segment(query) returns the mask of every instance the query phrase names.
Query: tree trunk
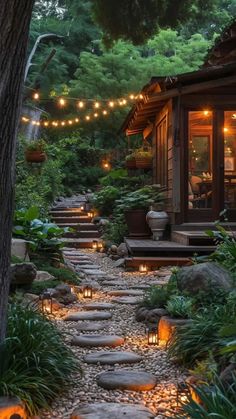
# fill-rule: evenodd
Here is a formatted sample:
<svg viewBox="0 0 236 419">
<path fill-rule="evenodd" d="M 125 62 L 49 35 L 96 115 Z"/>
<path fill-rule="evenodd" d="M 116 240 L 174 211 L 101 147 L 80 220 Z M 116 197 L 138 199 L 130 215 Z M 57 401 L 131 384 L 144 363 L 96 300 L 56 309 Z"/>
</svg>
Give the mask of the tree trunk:
<svg viewBox="0 0 236 419">
<path fill-rule="evenodd" d="M 29 28 L 34 0 L 0 0 L 0 26 L 1 30 L 0 39 L 0 345 L 4 340 L 6 332 L 7 314 L 7 309 L 9 289 L 9 276 L 10 260 L 11 238 L 14 190 L 15 176 L 15 156 L 17 132 L 21 108 L 23 79 L 24 75 Z"/>
</svg>

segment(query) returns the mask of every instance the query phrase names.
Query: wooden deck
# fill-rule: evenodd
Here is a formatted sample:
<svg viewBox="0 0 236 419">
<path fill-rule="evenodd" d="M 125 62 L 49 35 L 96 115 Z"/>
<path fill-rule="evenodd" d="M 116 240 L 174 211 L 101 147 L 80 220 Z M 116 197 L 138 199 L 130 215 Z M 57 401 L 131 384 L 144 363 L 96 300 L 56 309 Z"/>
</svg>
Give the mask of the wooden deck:
<svg viewBox="0 0 236 419">
<path fill-rule="evenodd" d="M 147 239 L 142 240 L 138 239 L 134 239 L 124 238 L 131 255 L 144 256 L 155 256 L 159 257 L 161 256 L 172 257 L 170 256 L 187 257 L 192 256 L 197 253 L 199 255 L 210 254 L 215 250 L 215 246 L 191 246 L 185 245 L 171 241 L 155 241 Z"/>
</svg>

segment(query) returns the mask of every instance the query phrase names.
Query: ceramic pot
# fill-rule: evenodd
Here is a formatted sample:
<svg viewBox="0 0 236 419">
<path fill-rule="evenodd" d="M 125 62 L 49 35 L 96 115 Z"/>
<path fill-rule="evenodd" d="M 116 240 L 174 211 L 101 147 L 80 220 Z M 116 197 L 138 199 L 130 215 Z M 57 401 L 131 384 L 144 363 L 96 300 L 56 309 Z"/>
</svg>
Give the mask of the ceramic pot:
<svg viewBox="0 0 236 419">
<path fill-rule="evenodd" d="M 148 212 L 146 217 L 147 221 L 148 224 L 153 234 L 153 240 L 160 240 L 162 237 L 166 226 L 168 222 L 168 214 L 164 211 L 152 211 L 152 210 Z"/>
</svg>

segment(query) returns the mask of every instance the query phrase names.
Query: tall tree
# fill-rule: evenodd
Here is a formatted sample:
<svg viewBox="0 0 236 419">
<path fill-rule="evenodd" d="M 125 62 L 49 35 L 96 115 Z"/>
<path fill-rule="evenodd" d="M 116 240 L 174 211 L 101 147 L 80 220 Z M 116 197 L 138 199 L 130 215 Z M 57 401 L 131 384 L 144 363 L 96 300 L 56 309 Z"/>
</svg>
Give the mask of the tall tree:
<svg viewBox="0 0 236 419">
<path fill-rule="evenodd" d="M 28 37 L 30 22 L 34 0 L 0 0 L 0 25 L 1 29 L 0 44 L 0 148 L 0 250 L 0 343 L 5 339 L 8 296 L 9 290 L 9 273 L 12 223 L 13 200 L 15 173 L 15 152 L 17 131 L 21 108 L 22 88 L 26 57 Z"/>
</svg>

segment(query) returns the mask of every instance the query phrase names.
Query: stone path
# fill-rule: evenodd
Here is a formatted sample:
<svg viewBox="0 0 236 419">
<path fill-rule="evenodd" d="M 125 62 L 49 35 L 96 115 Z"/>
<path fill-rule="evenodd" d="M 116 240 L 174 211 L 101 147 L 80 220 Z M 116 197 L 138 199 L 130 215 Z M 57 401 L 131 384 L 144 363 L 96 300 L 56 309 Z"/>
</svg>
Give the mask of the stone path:
<svg viewBox="0 0 236 419">
<path fill-rule="evenodd" d="M 161 271 L 159 277 L 156 273 L 144 276 L 137 273 L 127 273 L 115 268 L 113 262 L 108 258 L 101 254 L 88 249 L 83 251 L 71 248 L 64 251 L 64 256 L 77 270 L 80 262 L 85 261 L 91 268 L 83 280 L 96 283 L 93 300 L 89 300 L 79 297 L 79 301 L 68 309 L 61 310 L 55 319 L 56 325 L 63 333 L 66 343 L 72 350 L 82 366 L 83 372 L 82 376 L 74 374 L 74 384 L 69 393 L 60 397 L 54 402 L 51 412 L 44 412 L 39 419 L 114 419 L 119 418 L 146 419 L 150 418 L 163 419 L 169 417 L 175 417 L 176 399 L 176 387 L 177 379 L 180 375 L 173 365 L 168 362 L 166 352 L 161 348 L 154 346 L 148 346 L 145 328 L 142 323 L 137 323 L 135 319 L 135 310 L 144 292 L 150 285 L 164 279 L 170 273 Z M 90 273 L 95 272 L 92 279 Z"/>
</svg>

